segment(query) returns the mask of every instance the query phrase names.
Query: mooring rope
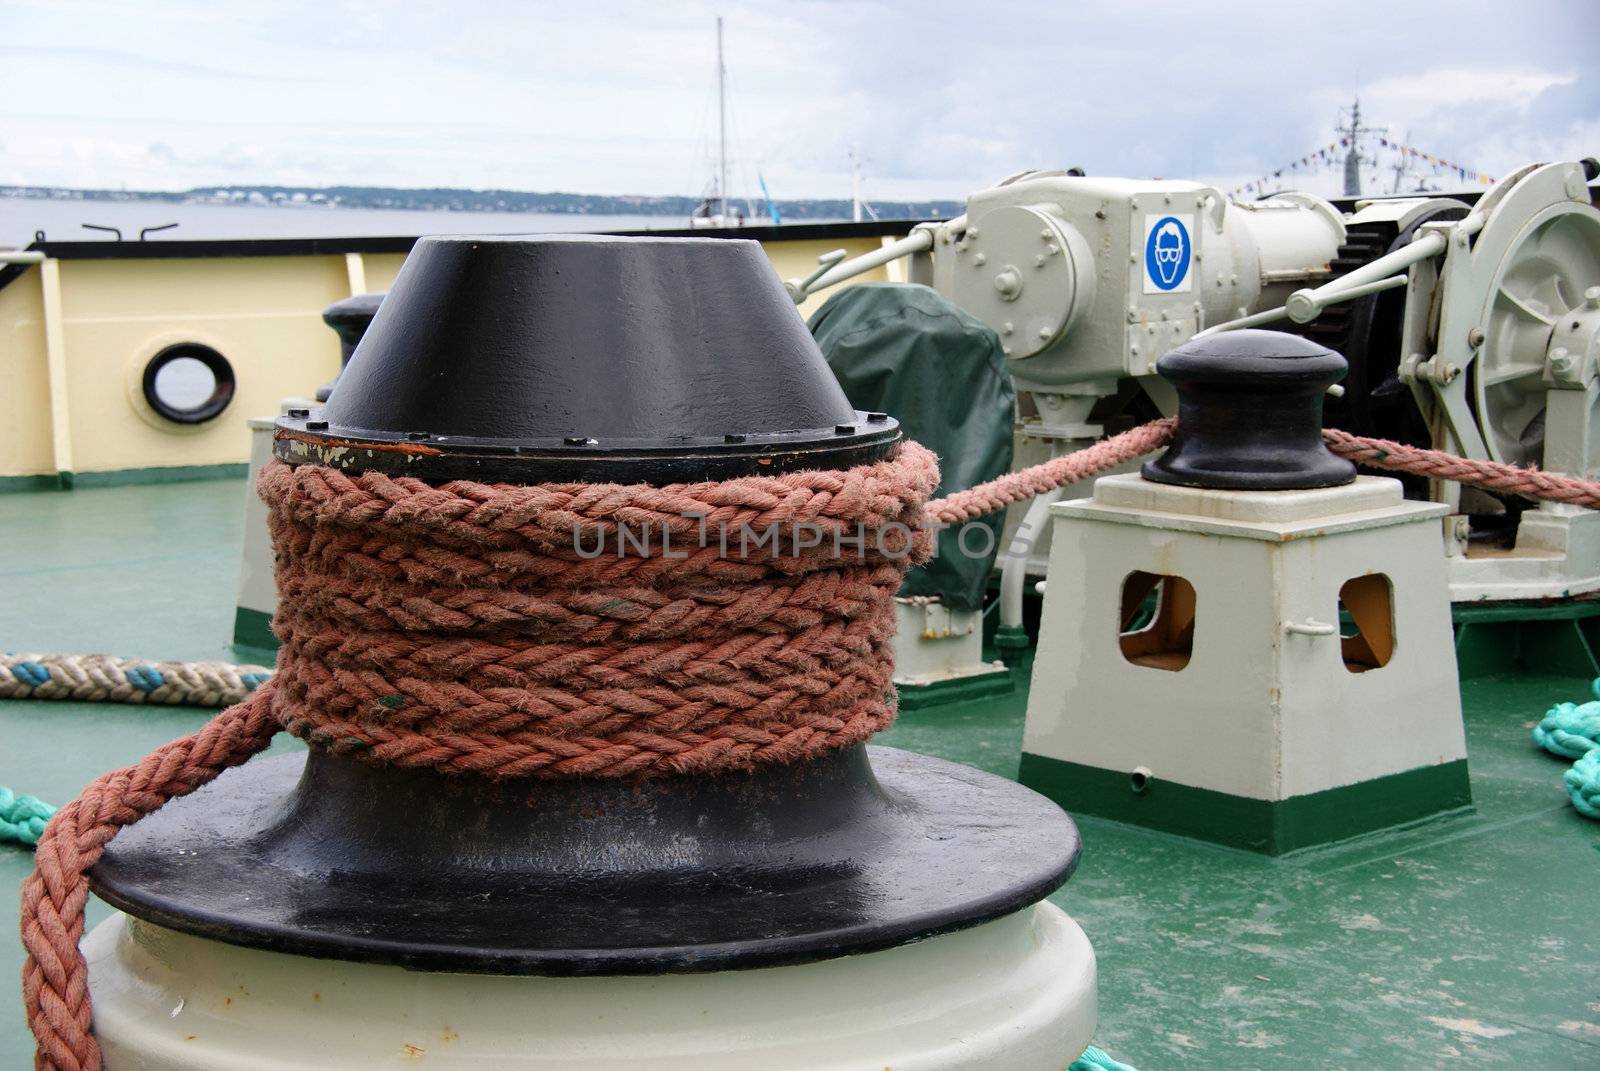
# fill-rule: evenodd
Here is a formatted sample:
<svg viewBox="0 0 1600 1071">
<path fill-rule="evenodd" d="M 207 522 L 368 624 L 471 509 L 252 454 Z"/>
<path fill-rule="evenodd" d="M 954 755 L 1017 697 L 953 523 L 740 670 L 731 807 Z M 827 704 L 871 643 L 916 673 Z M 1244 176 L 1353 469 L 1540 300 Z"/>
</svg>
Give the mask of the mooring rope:
<svg viewBox="0 0 1600 1071">
<path fill-rule="evenodd" d="M 27 952 L 23 973 L 23 997 L 30 1027 L 36 1038 L 35 1071 L 101 1071 L 101 1053 L 91 1033 L 92 1016 L 87 983 L 87 965 L 78 946 L 84 930 L 84 909 L 89 890 L 86 874 L 116 831 L 178 797 L 193 791 L 266 747 L 278 728 L 270 710 L 270 684 L 240 704 L 226 709 L 193 734 L 164 745 L 138 763 L 95 779 L 76 799 L 59 809 L 46 827 L 35 852 L 35 868 L 22 885 L 22 940 Z"/>
<path fill-rule="evenodd" d="M 1442 451 L 1405 445 L 1390 440 L 1358 436 L 1338 429 L 1323 429 L 1323 440 L 1330 452 L 1356 464 L 1466 484 L 1503 493 L 1600 509 L 1600 482 L 1492 461 L 1467 459 Z M 1155 420 L 1081 450 L 928 503 L 927 516 L 936 523 L 960 524 L 1054 489 L 1078 483 L 1170 444 L 1176 431 L 1175 418 Z"/>
<path fill-rule="evenodd" d="M 1163 447 L 1172 440 L 1176 427 L 1176 418 L 1165 418 L 1148 423 L 1097 443 L 1085 449 L 1056 457 L 1042 463 L 929 503 L 927 512 L 931 522 L 956 525 L 986 516 L 1015 503 L 1031 499 L 1045 492 L 1084 481 Z"/>
<path fill-rule="evenodd" d="M 1442 451 L 1411 446 L 1387 440 L 1361 437 L 1336 429 L 1324 429 L 1323 438 L 1330 451 L 1357 464 L 1461 483 L 1529 498 L 1577 505 L 1600 510 L 1600 483 L 1572 476 L 1485 460 L 1468 459 Z"/>
<path fill-rule="evenodd" d="M 705 774 L 797 759 L 860 742 L 893 720 L 892 660 L 893 598 L 905 571 L 932 552 L 932 523 L 959 525 L 1060 485 L 1083 481 L 1166 445 L 1175 425 L 1164 419 L 941 501 L 925 501 L 939 479 L 932 454 L 908 442 L 886 461 L 842 471 L 802 472 L 678 486 L 426 484 L 414 479 L 273 464 L 259 478 L 279 566 L 278 669 L 270 681 L 191 735 L 169 743 L 133 766 L 99 777 L 47 824 L 23 890 L 24 995 L 39 1070 L 99 1071 L 81 937 L 89 871 L 118 830 L 263 750 L 281 727 L 318 747 L 370 761 L 492 777 L 644 777 L 669 773 Z M 1432 474 L 1511 492 L 1600 504 L 1600 485 L 1523 470 L 1328 432 L 1331 450 L 1366 464 Z M 656 553 L 605 554 L 606 542 L 655 529 Z M 728 532 L 756 532 L 756 546 L 721 539 Z"/>
<path fill-rule="evenodd" d="M 238 703 L 269 677 L 272 671 L 265 666 L 233 664 L 219 661 L 148 661 L 101 654 L 22 654 L 0 654 L 0 699 L 49 699 L 221 707 Z"/>
<path fill-rule="evenodd" d="M 719 771 L 797 759 L 860 742 L 892 721 L 892 598 L 908 568 L 932 550 L 922 508 L 938 477 L 932 454 L 910 443 L 889 460 L 845 471 L 805 472 L 668 488 L 591 485 L 490 486 L 459 482 L 440 487 L 371 473 L 356 477 L 318 466 L 271 466 L 260 478 L 279 560 L 279 609 L 273 624 L 283 644 L 273 685 L 279 723 L 314 746 L 390 765 L 423 766 L 493 777 L 630 777 Z M 621 552 L 628 529 L 652 545 Z"/>
</svg>

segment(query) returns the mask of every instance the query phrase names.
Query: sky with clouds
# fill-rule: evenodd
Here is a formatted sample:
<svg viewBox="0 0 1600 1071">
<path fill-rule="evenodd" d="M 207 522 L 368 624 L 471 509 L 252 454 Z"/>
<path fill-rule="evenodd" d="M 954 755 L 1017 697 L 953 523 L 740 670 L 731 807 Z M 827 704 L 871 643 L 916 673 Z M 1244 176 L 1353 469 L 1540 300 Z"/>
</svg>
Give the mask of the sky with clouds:
<svg viewBox="0 0 1600 1071">
<path fill-rule="evenodd" d="M 835 0 L 588 2 L 292 0 L 246 4 L 217 0 L 0 0 L 0 183 L 171 190 L 213 184 L 452 186 L 647 194 L 700 194 L 709 180 L 716 128 L 714 16 L 726 17 L 736 193 L 753 193 L 759 171 L 776 197 L 849 196 L 849 151 L 857 146 L 869 198 L 957 197 L 1022 168 L 1079 165 L 1098 174 L 1202 178 L 1230 188 L 1330 142 L 1341 108 L 1359 95 L 1366 118 L 1429 152 L 1498 175 L 1525 161 L 1600 154 L 1600 0 L 1389 0 L 1152 2 L 1089 0 L 890 3 Z M 1331 173 L 1296 184 L 1335 193 Z"/>
</svg>

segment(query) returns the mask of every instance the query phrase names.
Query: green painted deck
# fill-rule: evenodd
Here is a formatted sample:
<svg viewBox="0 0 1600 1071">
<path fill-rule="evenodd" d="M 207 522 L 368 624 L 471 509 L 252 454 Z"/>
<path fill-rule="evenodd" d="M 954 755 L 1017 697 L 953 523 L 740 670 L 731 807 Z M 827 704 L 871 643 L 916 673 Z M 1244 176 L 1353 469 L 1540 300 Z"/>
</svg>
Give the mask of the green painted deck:
<svg viewBox="0 0 1600 1071">
<path fill-rule="evenodd" d="M 1443 1068 L 1512 1067 L 1529 1071 L 1600 1067 L 1600 825 L 1577 816 L 1559 787 L 1564 764 L 1533 747 L 1528 729 L 1553 700 L 1587 698 L 1587 680 L 1550 677 L 1478 678 L 1464 684 L 1475 813 L 1274 860 L 1089 818 L 1080 822 L 1086 849 L 1079 873 L 1054 899 L 1081 921 L 1099 953 L 1102 1046 L 1143 1071 L 1172 1069 Z M 229 649 L 244 484 L 227 481 L 0 495 L 0 649 L 108 653 L 157 659 L 262 658 L 261 652 Z M 206 712 L 74 703 L 0 702 L 0 783 L 60 804 L 97 773 L 129 761 L 205 720 Z M 1011 696 L 910 712 L 879 741 L 953 759 L 1009 777 L 1017 772 L 1026 691 Z M 26 1067 L 31 1046 L 19 1012 L 20 948 L 13 937 L 0 944 L 0 1068 Z M 15 918 L 17 884 L 31 867 L 29 852 L 0 845 L 0 909 Z M 107 915 L 95 904 L 91 925 Z"/>
</svg>

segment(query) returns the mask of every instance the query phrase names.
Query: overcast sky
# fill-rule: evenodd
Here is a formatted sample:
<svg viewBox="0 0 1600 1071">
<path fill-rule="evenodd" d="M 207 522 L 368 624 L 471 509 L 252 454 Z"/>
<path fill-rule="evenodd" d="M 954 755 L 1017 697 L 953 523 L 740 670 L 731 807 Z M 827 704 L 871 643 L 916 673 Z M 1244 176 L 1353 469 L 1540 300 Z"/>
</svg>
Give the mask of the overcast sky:
<svg viewBox="0 0 1600 1071">
<path fill-rule="evenodd" d="M 868 197 L 958 197 L 1017 169 L 1079 165 L 1099 174 L 1204 178 L 1229 188 L 1330 142 L 1340 107 L 1358 95 L 1370 120 L 1442 157 L 1496 176 L 1527 160 L 1600 155 L 1600 0 L 1334 0 L 1316 5 L 1274 0 L 872 3 L 835 0 L 590 2 L 273 0 L 0 0 L 0 183 L 169 189 L 226 183 L 432 185 L 619 193 L 700 194 L 709 180 L 716 127 L 713 17 L 725 15 L 734 129 L 734 194 L 753 193 L 758 169 L 775 197 L 849 196 L 849 148 L 859 146 Z M 1296 184 L 1335 190 L 1333 175 Z"/>
</svg>

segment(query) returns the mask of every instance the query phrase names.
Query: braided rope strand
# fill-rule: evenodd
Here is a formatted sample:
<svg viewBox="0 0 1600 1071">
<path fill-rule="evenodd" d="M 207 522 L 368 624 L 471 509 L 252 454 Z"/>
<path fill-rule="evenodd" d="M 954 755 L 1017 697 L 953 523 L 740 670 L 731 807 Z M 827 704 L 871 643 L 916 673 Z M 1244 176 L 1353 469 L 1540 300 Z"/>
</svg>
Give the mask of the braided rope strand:
<svg viewBox="0 0 1600 1071">
<path fill-rule="evenodd" d="M 1388 440 L 1356 436 L 1338 429 L 1324 429 L 1324 440 L 1331 452 L 1358 464 L 1460 483 L 1535 499 L 1572 504 L 1600 510 L 1600 483 L 1582 478 L 1490 461 L 1464 458 L 1441 451 L 1410 446 Z"/>
<path fill-rule="evenodd" d="M 1359 436 L 1330 427 L 1322 432 L 1324 442 L 1331 453 L 1361 465 L 1450 481 L 1538 500 L 1554 501 L 1600 510 L 1600 482 L 1492 461 L 1464 458 L 1442 451 L 1411 446 L 1389 440 Z M 1054 489 L 1087 480 L 1168 445 L 1176 432 L 1176 418 L 1155 420 L 1090 446 L 927 504 L 928 519 L 940 524 L 960 524 Z"/>
<path fill-rule="evenodd" d="M 180 662 L 174 661 L 151 662 L 102 655 L 24 654 L 0 654 L 0 699 L 46 699 L 221 707 L 241 702 L 272 674 L 270 668 L 254 665 L 236 665 L 219 661 Z"/>
<path fill-rule="evenodd" d="M 78 946 L 83 934 L 88 885 L 86 875 L 116 832 L 173 799 L 197 789 L 265 748 L 277 729 L 270 712 L 270 685 L 209 721 L 195 733 L 162 746 L 135 765 L 98 777 L 73 801 L 60 809 L 46 826 L 35 853 L 35 869 L 23 883 L 21 936 L 27 955 L 23 970 L 23 993 L 29 1025 L 37 1040 L 36 1071 L 101 1071 L 101 1052 L 92 1034 L 86 963 Z"/>
<path fill-rule="evenodd" d="M 803 472 L 670 487 L 594 485 L 490 486 L 462 480 L 438 486 L 377 473 L 348 474 L 316 466 L 269 465 L 259 480 L 279 561 L 280 601 L 273 627 L 282 641 L 274 707 L 280 726 L 318 747 L 390 765 L 431 767 L 491 777 L 635 777 L 719 771 L 797 759 L 861 742 L 892 721 L 892 598 L 907 568 L 932 551 L 922 508 L 938 477 L 931 453 L 906 443 L 888 460 L 847 470 Z M 677 534 L 680 548 L 623 553 L 622 532 Z M 863 533 L 854 553 L 840 555 L 829 537 Z M 741 533 L 773 533 L 753 546 Z M 899 555 L 888 533 L 903 528 Z"/>
<path fill-rule="evenodd" d="M 1176 418 L 1167 418 L 1153 421 L 1076 451 L 929 503 L 927 511 L 931 521 L 952 526 L 974 520 L 1051 490 L 1087 480 L 1167 445 L 1176 431 Z"/>
</svg>

